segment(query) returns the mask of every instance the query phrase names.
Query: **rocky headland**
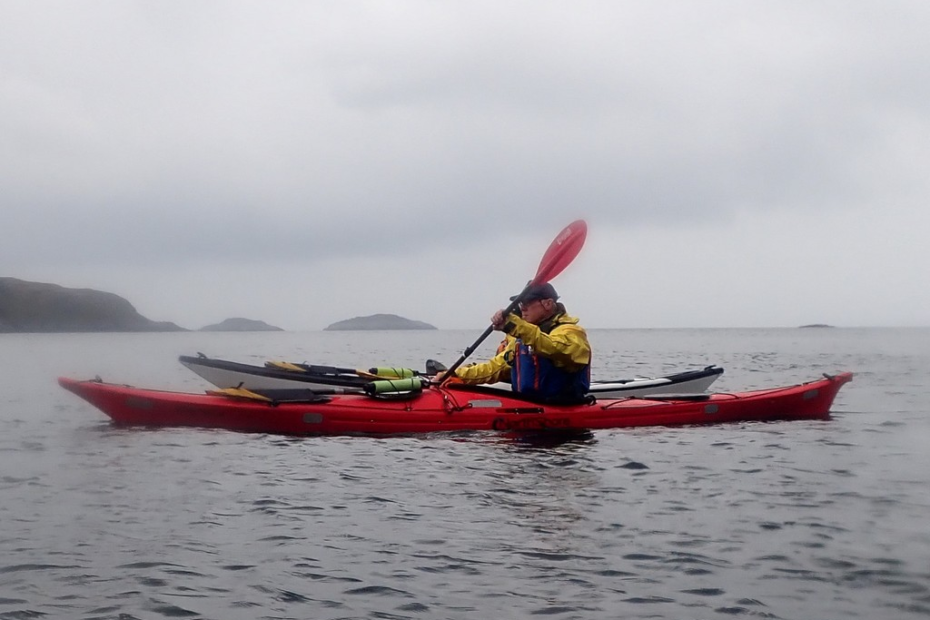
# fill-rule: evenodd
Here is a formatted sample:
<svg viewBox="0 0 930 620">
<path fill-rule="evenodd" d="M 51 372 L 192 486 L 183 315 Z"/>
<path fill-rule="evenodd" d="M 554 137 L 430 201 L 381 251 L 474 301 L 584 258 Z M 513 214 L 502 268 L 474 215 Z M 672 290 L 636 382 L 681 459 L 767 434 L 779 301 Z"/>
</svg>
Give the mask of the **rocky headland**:
<svg viewBox="0 0 930 620">
<path fill-rule="evenodd" d="M 59 285 L 26 281 L 9 277 L 0 277 L 0 333 L 120 332 L 174 332 L 186 330 L 173 323 L 153 321 L 139 314 L 129 301 L 115 294 L 91 289 L 67 288 Z"/>
</svg>

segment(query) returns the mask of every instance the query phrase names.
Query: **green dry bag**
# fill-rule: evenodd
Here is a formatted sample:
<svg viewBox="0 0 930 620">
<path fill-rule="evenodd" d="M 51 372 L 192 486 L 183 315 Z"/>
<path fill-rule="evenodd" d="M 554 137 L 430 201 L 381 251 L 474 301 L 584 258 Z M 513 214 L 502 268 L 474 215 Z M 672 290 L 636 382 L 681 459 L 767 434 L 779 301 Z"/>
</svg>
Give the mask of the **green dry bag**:
<svg viewBox="0 0 930 620">
<path fill-rule="evenodd" d="M 420 391 L 423 385 L 421 379 L 416 377 L 411 378 L 388 380 L 379 380 L 370 382 L 364 385 L 363 389 L 367 394 L 372 395 L 401 392 Z"/>
</svg>

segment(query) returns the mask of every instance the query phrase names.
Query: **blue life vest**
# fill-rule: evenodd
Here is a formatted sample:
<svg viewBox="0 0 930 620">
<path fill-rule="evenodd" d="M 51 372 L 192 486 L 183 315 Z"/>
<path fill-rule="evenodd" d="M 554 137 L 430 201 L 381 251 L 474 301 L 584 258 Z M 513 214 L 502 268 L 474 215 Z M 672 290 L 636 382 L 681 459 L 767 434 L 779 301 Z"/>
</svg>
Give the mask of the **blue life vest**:
<svg viewBox="0 0 930 620">
<path fill-rule="evenodd" d="M 554 402 L 571 402 L 581 400 L 590 388 L 590 364 L 575 372 L 570 372 L 553 364 L 548 358 L 534 354 L 531 348 L 517 339 L 511 371 L 511 388 L 516 392 Z"/>
</svg>

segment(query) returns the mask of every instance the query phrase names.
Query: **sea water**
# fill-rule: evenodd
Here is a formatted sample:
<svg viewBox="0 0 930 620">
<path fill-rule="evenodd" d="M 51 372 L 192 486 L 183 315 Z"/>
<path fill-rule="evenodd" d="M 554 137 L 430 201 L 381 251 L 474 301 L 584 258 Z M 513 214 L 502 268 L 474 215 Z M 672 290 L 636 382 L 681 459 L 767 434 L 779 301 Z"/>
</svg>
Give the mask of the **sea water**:
<svg viewBox="0 0 930 620">
<path fill-rule="evenodd" d="M 450 363 L 481 331 L 0 335 L 0 618 L 400 619 L 549 617 L 556 619 L 646 618 L 917 619 L 930 615 L 930 329 L 837 329 L 591 330 L 597 380 L 661 374 L 717 363 L 727 370 L 713 388 L 731 391 L 795 383 L 847 369 L 857 375 L 837 396 L 831 420 L 602 431 L 555 446 L 516 442 L 489 432 L 382 438 L 299 438 L 193 429 L 131 429 L 111 427 L 105 416 L 57 386 L 58 375 L 200 392 L 209 386 L 176 362 L 179 355 L 196 353 L 257 364 L 269 359 L 363 367 L 385 364 L 422 368 L 427 357 Z M 496 343 L 492 337 L 473 357 L 490 356 Z"/>
</svg>

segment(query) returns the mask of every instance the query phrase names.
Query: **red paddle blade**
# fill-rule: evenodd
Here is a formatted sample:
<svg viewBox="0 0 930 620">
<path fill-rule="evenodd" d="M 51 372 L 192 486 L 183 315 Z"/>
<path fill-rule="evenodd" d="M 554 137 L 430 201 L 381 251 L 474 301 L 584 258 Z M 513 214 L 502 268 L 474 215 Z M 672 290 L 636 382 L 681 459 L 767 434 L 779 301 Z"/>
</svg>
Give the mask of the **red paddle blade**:
<svg viewBox="0 0 930 620">
<path fill-rule="evenodd" d="M 587 226 L 585 220 L 578 220 L 571 223 L 557 235 L 541 260 L 536 275 L 532 281 L 533 285 L 546 283 L 558 275 L 571 263 L 581 250 L 585 242 L 587 231 Z"/>
</svg>

